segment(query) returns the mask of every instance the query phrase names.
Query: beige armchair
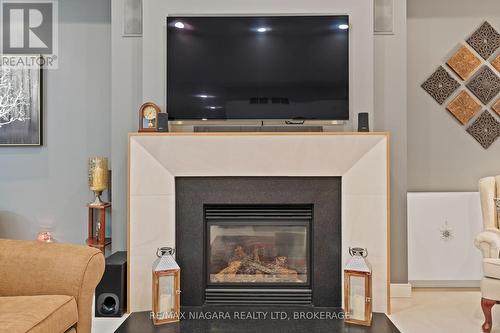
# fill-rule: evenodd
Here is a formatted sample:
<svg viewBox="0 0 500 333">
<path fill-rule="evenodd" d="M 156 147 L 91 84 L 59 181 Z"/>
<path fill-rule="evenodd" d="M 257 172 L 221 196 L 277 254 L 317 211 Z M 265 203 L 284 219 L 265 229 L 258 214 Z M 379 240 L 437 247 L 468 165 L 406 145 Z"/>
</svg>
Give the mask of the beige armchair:
<svg viewBox="0 0 500 333">
<path fill-rule="evenodd" d="M 0 240 L 0 332 L 19 333 L 23 332 L 38 333 L 50 332 L 55 333 L 91 333 L 91 327 L 93 293 L 104 272 L 104 256 L 99 250 L 85 246 L 53 243 L 42 243 L 35 241 Z"/>
<path fill-rule="evenodd" d="M 494 305 L 500 303 L 500 231 L 499 227 L 500 223 L 497 209 L 495 199 L 500 197 L 500 176 L 483 178 L 479 181 L 479 185 L 484 229 L 475 239 L 475 244 L 481 251 L 483 255 L 483 278 L 481 282 L 481 291 L 482 295 L 481 302 L 482 309 L 486 320 L 482 326 L 483 332 L 490 333 L 492 326 L 492 321 L 491 310 Z"/>
</svg>

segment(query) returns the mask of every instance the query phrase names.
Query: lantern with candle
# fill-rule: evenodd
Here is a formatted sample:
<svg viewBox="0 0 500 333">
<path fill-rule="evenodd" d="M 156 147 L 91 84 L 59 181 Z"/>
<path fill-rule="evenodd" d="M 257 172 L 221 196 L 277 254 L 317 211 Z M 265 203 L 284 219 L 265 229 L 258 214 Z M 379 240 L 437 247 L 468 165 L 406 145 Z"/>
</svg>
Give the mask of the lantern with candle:
<svg viewBox="0 0 500 333">
<path fill-rule="evenodd" d="M 180 269 L 174 258 L 175 249 L 167 247 L 162 247 L 157 250 L 157 254 L 158 258 L 154 261 L 152 269 L 152 295 L 153 323 L 157 325 L 179 321 L 180 303 Z"/>
<path fill-rule="evenodd" d="M 370 264 L 365 260 L 368 254 L 367 249 L 359 248 L 349 248 L 349 252 L 351 257 L 344 270 L 344 302 L 346 318 L 345 321 L 347 323 L 370 326 L 372 319 L 372 272 Z"/>
</svg>

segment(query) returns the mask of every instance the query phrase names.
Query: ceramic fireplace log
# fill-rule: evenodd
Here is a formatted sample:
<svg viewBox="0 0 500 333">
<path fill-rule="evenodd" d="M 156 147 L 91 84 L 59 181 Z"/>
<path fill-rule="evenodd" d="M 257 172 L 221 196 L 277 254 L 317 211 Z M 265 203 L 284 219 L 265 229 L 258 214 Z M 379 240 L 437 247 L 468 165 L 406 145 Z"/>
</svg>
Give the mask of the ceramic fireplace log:
<svg viewBox="0 0 500 333">
<path fill-rule="evenodd" d="M 242 261 L 236 260 L 229 263 L 229 266 L 225 268 L 218 273 L 216 274 L 216 278 L 221 279 L 219 278 L 223 278 L 227 275 L 235 275 L 238 271 L 240 268 L 242 264 Z"/>
<path fill-rule="evenodd" d="M 281 265 L 286 265 L 286 257 L 276 257 L 275 263 L 266 265 L 262 264 L 246 257 L 242 262 L 242 266 L 245 267 L 247 266 L 260 272 L 265 274 L 280 275 L 284 275 L 297 274 L 297 272 L 293 270 L 288 269 L 287 267 Z"/>
<path fill-rule="evenodd" d="M 265 264 L 261 262 L 260 258 L 254 250 L 253 256 L 246 255 L 246 252 L 240 250 L 239 253 L 238 259 L 233 258 L 229 265 L 214 276 L 215 282 L 230 282 L 237 275 L 245 275 L 253 277 L 252 279 L 257 279 L 263 275 L 272 275 L 283 276 L 286 280 L 290 280 L 290 276 L 297 276 L 298 272 L 294 270 L 289 269 L 287 265 L 288 259 L 287 257 L 283 256 L 276 257 L 273 263 Z"/>
</svg>

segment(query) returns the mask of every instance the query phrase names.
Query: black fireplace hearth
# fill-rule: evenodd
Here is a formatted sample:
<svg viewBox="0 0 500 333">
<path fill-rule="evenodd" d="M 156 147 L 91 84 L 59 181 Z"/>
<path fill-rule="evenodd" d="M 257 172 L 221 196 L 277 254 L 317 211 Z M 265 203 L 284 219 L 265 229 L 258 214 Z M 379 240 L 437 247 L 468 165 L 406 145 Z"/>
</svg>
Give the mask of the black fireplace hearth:
<svg viewBox="0 0 500 333">
<path fill-rule="evenodd" d="M 185 307 L 228 306 L 232 305 L 245 306 L 267 305 L 276 308 L 295 306 L 341 308 L 341 225 L 340 218 L 341 178 L 336 177 L 176 177 L 176 236 L 177 260 L 181 268 L 182 291 L 180 304 Z"/>
</svg>

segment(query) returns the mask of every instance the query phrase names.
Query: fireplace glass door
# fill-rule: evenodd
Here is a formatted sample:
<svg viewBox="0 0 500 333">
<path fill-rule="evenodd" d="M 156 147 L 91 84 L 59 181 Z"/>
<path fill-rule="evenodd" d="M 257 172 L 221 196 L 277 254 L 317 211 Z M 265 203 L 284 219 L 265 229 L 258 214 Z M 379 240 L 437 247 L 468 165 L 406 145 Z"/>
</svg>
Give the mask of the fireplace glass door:
<svg viewBox="0 0 500 333">
<path fill-rule="evenodd" d="M 269 285 L 279 286 L 296 285 L 310 285 L 310 226 L 312 218 L 312 211 L 310 207 L 259 207 L 233 207 L 221 209 L 207 209 L 205 213 L 207 226 L 207 284 L 213 286 L 236 285 L 254 285 L 258 286 Z"/>
</svg>

